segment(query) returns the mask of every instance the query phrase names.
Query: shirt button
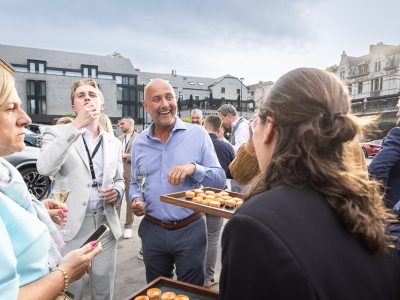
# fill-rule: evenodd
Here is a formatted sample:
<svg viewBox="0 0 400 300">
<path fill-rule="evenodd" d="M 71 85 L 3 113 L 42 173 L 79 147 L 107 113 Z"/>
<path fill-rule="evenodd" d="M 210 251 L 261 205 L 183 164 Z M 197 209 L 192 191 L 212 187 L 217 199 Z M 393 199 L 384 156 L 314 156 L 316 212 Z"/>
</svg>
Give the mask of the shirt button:
<svg viewBox="0 0 400 300">
<path fill-rule="evenodd" d="M 82 203 L 84 206 L 87 205 L 88 202 L 87 201 L 83 201 L 83 203 Z"/>
<path fill-rule="evenodd" d="M 91 184 L 89 183 L 88 182 L 87 187 L 91 187 Z"/>
</svg>

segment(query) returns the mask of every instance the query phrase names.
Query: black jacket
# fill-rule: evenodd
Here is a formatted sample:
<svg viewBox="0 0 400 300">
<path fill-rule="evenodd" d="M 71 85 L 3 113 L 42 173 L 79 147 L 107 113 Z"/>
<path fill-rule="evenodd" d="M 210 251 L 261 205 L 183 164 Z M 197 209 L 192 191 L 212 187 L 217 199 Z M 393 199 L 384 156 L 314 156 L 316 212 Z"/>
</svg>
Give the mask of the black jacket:
<svg viewBox="0 0 400 300">
<path fill-rule="evenodd" d="M 371 253 L 359 237 L 347 232 L 332 208 L 327 203 L 322 195 L 310 189 L 301 190 L 288 187 L 281 187 L 260 194 L 247 201 L 227 224 L 222 237 L 222 269 L 220 281 L 221 299 L 231 300 L 262 299 L 296 299 L 385 300 L 400 299 L 400 259 L 392 252 L 381 255 Z"/>
<path fill-rule="evenodd" d="M 216 134 L 212 133 L 209 133 L 216 152 L 217 156 L 222 168 L 225 170 L 226 178 L 231 179 L 232 179 L 232 176 L 230 172 L 229 167 L 230 164 L 233 160 L 235 156 L 234 150 L 232 145 L 222 139 L 218 138 Z"/>
<path fill-rule="evenodd" d="M 400 127 L 395 127 L 390 130 L 383 144 L 383 148 L 374 158 L 368 168 L 369 169 L 369 173 L 377 177 L 377 179 L 381 180 L 387 189 L 386 199 L 386 203 L 389 208 L 392 208 L 400 199 Z"/>
</svg>

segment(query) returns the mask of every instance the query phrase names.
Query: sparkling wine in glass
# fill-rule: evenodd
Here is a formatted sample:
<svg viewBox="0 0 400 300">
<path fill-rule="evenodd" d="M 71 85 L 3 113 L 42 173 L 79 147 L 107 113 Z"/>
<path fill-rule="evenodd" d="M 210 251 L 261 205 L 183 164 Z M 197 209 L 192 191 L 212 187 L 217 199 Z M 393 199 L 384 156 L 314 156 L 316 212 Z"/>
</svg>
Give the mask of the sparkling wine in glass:
<svg viewBox="0 0 400 300">
<path fill-rule="evenodd" d="M 54 198 L 58 203 L 63 204 L 67 201 L 70 191 L 69 182 L 67 177 L 55 177 L 52 183 L 52 193 Z M 62 228 L 61 229 L 60 231 L 64 234 L 69 234 L 70 230 Z"/>
<path fill-rule="evenodd" d="M 134 177 L 136 182 L 139 187 L 140 194 L 142 199 L 143 199 L 143 186 L 145 182 L 146 177 L 146 173 L 144 169 L 140 168 L 136 168 L 134 171 Z"/>
</svg>

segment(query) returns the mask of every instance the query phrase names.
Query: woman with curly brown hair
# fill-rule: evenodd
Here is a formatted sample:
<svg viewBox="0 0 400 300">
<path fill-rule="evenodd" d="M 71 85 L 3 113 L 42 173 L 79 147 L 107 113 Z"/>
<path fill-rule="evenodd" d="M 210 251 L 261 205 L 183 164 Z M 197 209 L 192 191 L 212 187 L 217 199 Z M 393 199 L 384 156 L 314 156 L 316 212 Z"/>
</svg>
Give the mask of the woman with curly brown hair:
<svg viewBox="0 0 400 300">
<path fill-rule="evenodd" d="M 260 104 L 258 116 L 253 123 L 253 141 L 261 173 L 249 190 L 244 205 L 226 225 L 222 239 L 221 299 L 400 299 L 400 260 L 392 250 L 390 238 L 386 234 L 385 223 L 393 218 L 385 209 L 380 184 L 366 177 L 365 169 L 357 168 L 345 153 L 345 145 L 361 133 L 362 128 L 357 119 L 350 112 L 350 102 L 346 87 L 331 73 L 315 69 L 301 68 L 289 72 L 280 78 Z"/>
</svg>

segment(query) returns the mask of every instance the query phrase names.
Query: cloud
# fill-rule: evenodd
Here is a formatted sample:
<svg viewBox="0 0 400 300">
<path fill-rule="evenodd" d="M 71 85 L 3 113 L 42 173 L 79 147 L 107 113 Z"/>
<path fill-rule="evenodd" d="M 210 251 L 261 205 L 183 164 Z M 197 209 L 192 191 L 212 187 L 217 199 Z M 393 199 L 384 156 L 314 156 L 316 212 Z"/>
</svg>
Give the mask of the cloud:
<svg viewBox="0 0 400 300">
<path fill-rule="evenodd" d="M 170 73 L 171 69 L 176 69 L 181 74 L 211 77 L 218 77 L 227 73 L 240 77 L 246 77 L 245 82 L 251 83 L 260 80 L 276 80 L 279 75 L 297 66 L 310 66 L 324 68 L 340 61 L 340 53 L 344 50 L 353 56 L 367 54 L 369 44 L 381 41 L 398 45 L 397 14 L 400 4 L 394 0 L 381 0 L 379 7 L 383 9 L 375 10 L 376 3 L 371 0 L 349 2 L 344 0 L 276 0 L 272 1 L 258 0 L 204 0 L 200 1 L 174 0 L 141 1 L 109 0 L 64 1 L 44 0 L 39 1 L 5 0 L 2 4 L 0 18 L 5 25 L 0 28 L 1 43 L 49 49 L 104 55 L 117 51 L 130 58 L 135 66 L 145 71 Z"/>
</svg>

